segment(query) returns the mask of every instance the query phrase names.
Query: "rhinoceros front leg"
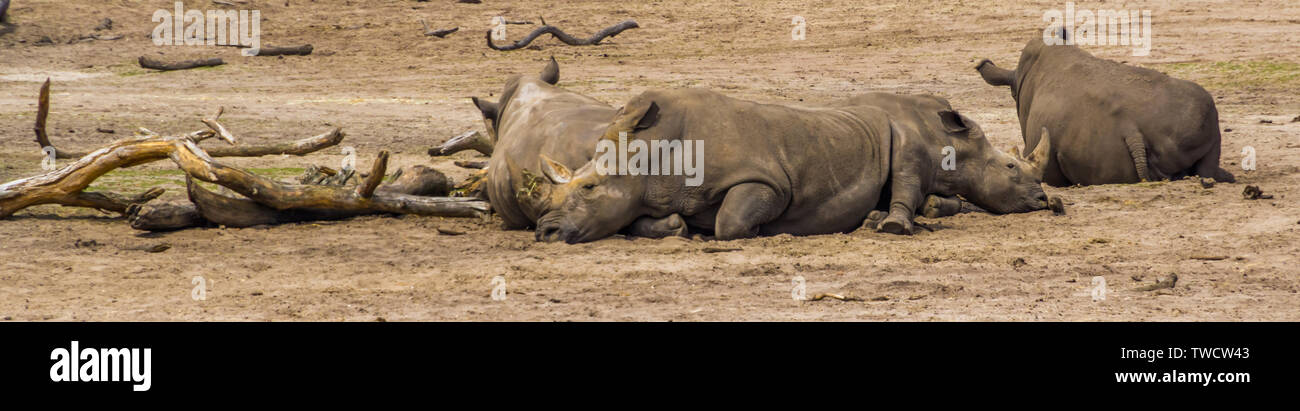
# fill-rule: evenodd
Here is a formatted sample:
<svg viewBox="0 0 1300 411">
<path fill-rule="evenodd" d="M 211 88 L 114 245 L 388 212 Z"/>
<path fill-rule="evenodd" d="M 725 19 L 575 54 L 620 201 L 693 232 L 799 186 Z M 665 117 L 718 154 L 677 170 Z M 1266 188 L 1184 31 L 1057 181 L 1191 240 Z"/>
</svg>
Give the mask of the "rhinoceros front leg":
<svg viewBox="0 0 1300 411">
<path fill-rule="evenodd" d="M 639 218 L 630 225 L 627 229 L 627 233 L 633 236 L 650 238 L 683 237 L 687 237 L 689 233 L 687 224 L 683 218 L 678 214 L 672 214 L 663 218 L 643 217 Z"/>
<path fill-rule="evenodd" d="M 759 183 L 745 183 L 734 186 L 728 190 L 718 211 L 715 224 L 715 239 L 720 240 L 728 240 L 754 237 L 758 235 L 760 226 L 773 220 L 781 214 L 784 204 L 778 201 L 779 196 L 772 188 L 767 185 Z"/>
<path fill-rule="evenodd" d="M 915 228 L 912 222 L 915 210 L 922 205 L 926 197 L 922 192 L 918 171 L 908 168 L 894 170 L 893 180 L 891 184 L 891 201 L 888 214 L 879 224 L 877 230 L 893 234 L 903 234 L 910 235 L 914 233 Z"/>
<path fill-rule="evenodd" d="M 937 218 L 949 216 L 957 214 L 961 210 L 962 204 L 960 199 L 953 197 L 947 197 L 931 194 L 926 196 L 926 200 L 924 203 L 921 214 L 929 218 Z M 882 224 L 891 214 L 880 210 L 872 210 L 863 223 L 863 227 L 872 230 L 880 230 Z"/>
</svg>

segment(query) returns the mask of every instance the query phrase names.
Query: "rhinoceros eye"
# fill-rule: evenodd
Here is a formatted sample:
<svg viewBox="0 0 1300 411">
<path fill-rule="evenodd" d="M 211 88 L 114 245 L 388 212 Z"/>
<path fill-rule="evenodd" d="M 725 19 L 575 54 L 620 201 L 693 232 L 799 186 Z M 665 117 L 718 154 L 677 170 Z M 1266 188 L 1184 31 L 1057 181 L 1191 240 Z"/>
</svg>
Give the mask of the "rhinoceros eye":
<svg viewBox="0 0 1300 411">
<path fill-rule="evenodd" d="M 1007 168 L 1011 169 L 1015 169 L 1016 167 L 1014 163 L 1008 163 L 1007 166 Z"/>
<path fill-rule="evenodd" d="M 588 191 L 594 189 L 595 185 L 596 184 L 589 183 L 582 186 L 583 189 Z"/>
</svg>

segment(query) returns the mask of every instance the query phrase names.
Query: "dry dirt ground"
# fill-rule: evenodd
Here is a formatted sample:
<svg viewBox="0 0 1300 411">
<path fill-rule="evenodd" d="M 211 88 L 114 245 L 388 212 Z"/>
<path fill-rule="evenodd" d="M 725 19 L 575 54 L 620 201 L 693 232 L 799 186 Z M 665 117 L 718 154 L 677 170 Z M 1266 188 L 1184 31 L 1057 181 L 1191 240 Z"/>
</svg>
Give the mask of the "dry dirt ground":
<svg viewBox="0 0 1300 411">
<path fill-rule="evenodd" d="M 1249 321 L 1300 320 L 1300 205 L 1300 59 L 1300 2 L 1278 1 L 1130 1 L 1105 7 L 1152 10 L 1155 36 L 1149 57 L 1132 57 L 1128 47 L 1087 47 L 1100 56 L 1160 70 L 1203 84 L 1215 96 L 1224 130 L 1223 163 L 1240 181 L 1204 189 L 1194 180 L 1047 190 L 1067 199 L 1067 216 L 1043 212 L 1000 216 L 972 213 L 925 222 L 936 230 L 909 237 L 863 232 L 805 237 L 784 236 L 727 242 L 614 238 L 583 245 L 536 244 L 530 231 L 502 231 L 496 222 L 418 217 L 380 217 L 246 229 L 194 229 L 164 234 L 142 234 L 111 214 L 52 206 L 32 207 L 0 223 L 0 317 L 7 321 L 156 320 L 527 320 L 740 320 Z M 393 151 L 395 165 L 431 164 L 459 179 L 467 175 L 450 161 L 476 157 L 429 158 L 426 148 L 483 123 L 466 96 L 493 96 L 511 73 L 536 73 L 552 55 L 562 63 L 561 86 L 616 104 L 652 87 L 706 87 L 751 100 L 810 104 L 874 90 L 940 94 L 982 125 L 1000 150 L 1019 145 L 1018 125 L 1009 91 L 985 85 L 971 67 L 983 56 L 1012 68 L 1024 43 L 1044 29 L 1043 11 L 1064 8 L 1064 2 L 938 1 L 865 2 L 745 1 L 486 1 L 479 5 L 403 0 L 251 0 L 247 8 L 261 10 L 263 44 L 314 44 L 317 53 L 304 57 L 239 57 L 235 48 L 156 46 L 148 39 L 155 9 L 172 9 L 172 1 L 107 1 L 17 0 L 9 13 L 17 31 L 0 37 L 0 181 L 39 174 L 41 154 L 31 134 L 39 81 L 54 78 L 51 136 L 57 145 L 88 150 L 142 127 L 170 134 L 202 129 L 198 119 L 225 105 L 225 124 L 248 143 L 295 139 L 343 126 L 364 167 L 381 148 Z M 483 38 L 493 16 L 548 22 L 580 37 L 630 17 L 642 25 L 598 47 L 570 47 L 546 36 L 534 48 L 500 53 L 486 48 Z M 183 176 L 164 161 L 108 174 L 92 188 L 135 192 L 155 185 L 169 188 L 164 199 L 182 199 Z M 310 164 L 338 165 L 340 148 L 309 156 L 225 160 L 230 164 L 286 179 Z M 173 59 L 221 56 L 230 63 L 219 68 L 153 73 L 134 64 L 141 54 Z M 791 296 L 795 276 L 805 278 L 807 294 L 840 293 L 863 301 L 795 301 Z M 435 28 L 461 27 L 445 40 L 421 36 L 420 18 Z M 1258 170 L 1242 172 L 1240 151 L 1247 145 L 1257 149 Z M 797 14 L 807 19 L 807 40 L 791 41 L 791 18 Z M 1134 291 L 1172 274 L 1180 278 L 1172 290 Z M 1090 292 L 1094 275 L 1107 279 L 1107 299 L 1095 303 Z M 508 294 L 503 302 L 490 298 L 494 276 L 505 276 Z M 1243 200 L 1245 185 L 1259 185 L 1273 200 Z M 123 35 L 122 40 L 69 42 L 91 33 Z M 156 255 L 129 248 L 167 242 L 172 248 Z M 206 300 L 192 299 L 195 276 L 206 279 Z M 513 41 L 535 26 L 508 26 Z M 92 30 L 106 16 L 114 22 L 109 32 Z M 439 235 L 437 227 L 465 230 L 462 236 Z M 188 1 L 190 8 L 217 8 L 208 1 Z M 741 250 L 706 254 L 707 247 Z"/>
</svg>

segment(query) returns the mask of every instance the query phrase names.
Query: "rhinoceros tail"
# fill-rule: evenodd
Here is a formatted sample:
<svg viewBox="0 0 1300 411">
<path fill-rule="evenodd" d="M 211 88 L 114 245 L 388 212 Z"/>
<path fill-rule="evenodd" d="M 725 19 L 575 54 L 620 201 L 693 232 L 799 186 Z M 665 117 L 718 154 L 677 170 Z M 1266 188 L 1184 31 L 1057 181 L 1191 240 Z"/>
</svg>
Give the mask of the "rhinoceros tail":
<svg viewBox="0 0 1300 411">
<path fill-rule="evenodd" d="M 1143 136 L 1139 133 L 1127 133 L 1123 138 L 1125 143 L 1128 148 L 1133 161 L 1140 181 L 1150 181 L 1151 179 L 1148 167 L 1147 151 L 1145 142 Z"/>
</svg>

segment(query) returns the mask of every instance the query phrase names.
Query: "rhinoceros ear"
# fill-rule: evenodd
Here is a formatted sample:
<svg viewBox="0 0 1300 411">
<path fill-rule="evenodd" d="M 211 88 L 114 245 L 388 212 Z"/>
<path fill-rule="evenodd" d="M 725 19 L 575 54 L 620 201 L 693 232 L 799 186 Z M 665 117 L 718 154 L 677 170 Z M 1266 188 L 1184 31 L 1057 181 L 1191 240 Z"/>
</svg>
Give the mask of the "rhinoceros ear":
<svg viewBox="0 0 1300 411">
<path fill-rule="evenodd" d="M 948 110 L 945 110 L 937 112 L 945 129 L 949 133 L 965 133 L 970 130 L 970 128 L 963 119 L 961 115 L 954 111 Z"/>
<path fill-rule="evenodd" d="M 549 84 L 554 85 L 558 83 L 559 77 L 559 67 L 557 62 L 553 56 L 552 56 L 549 63 L 547 65 L 542 71 L 540 76 L 543 81 Z"/>
<path fill-rule="evenodd" d="M 654 125 L 657 121 L 659 117 L 659 107 L 656 102 L 651 101 L 647 106 L 639 110 L 638 119 L 632 130 L 639 130 L 648 128 Z"/>
<path fill-rule="evenodd" d="M 483 117 L 488 120 L 496 120 L 498 115 L 498 103 L 494 103 L 480 99 L 476 97 L 471 97 L 471 99 L 476 106 L 482 113 Z"/>
<path fill-rule="evenodd" d="M 570 182 L 572 178 L 572 171 L 567 167 L 562 164 L 551 159 L 544 154 L 539 154 L 544 175 L 548 177 L 553 184 L 566 184 Z"/>
</svg>

